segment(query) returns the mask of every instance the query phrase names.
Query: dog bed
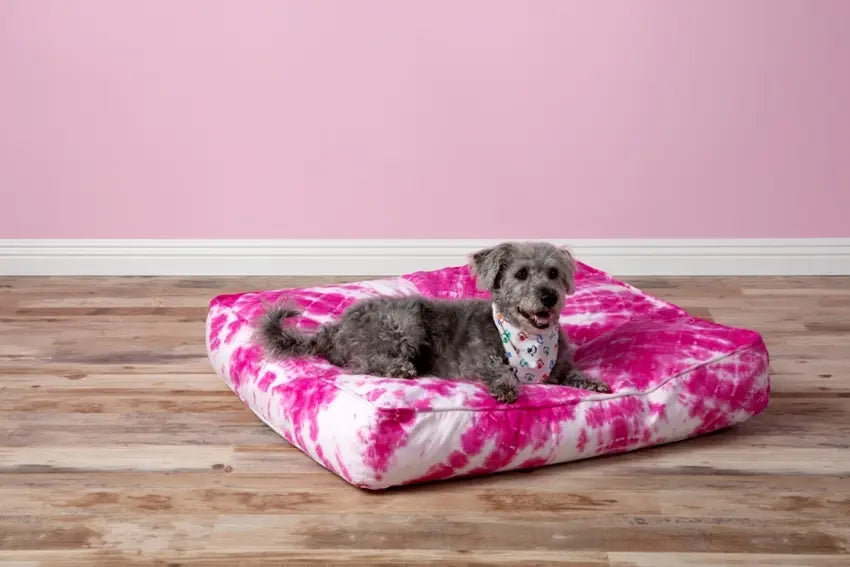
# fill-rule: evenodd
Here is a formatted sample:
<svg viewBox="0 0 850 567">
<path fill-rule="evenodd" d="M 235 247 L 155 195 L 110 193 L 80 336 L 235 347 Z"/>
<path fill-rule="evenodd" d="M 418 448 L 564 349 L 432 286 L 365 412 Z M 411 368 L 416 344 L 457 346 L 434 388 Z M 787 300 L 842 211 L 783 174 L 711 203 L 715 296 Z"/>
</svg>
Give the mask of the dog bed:
<svg viewBox="0 0 850 567">
<path fill-rule="evenodd" d="M 207 324 L 207 348 L 214 369 L 240 399 L 273 430 L 328 469 L 357 487 L 372 489 L 546 465 L 676 441 L 741 423 L 765 409 L 769 397 L 768 353 L 758 332 L 732 328 L 693 317 L 678 307 L 652 297 L 593 268 L 577 262 L 576 293 L 569 298 L 560 320 L 575 348 L 576 365 L 587 374 L 609 383 L 614 393 L 600 394 L 557 385 L 523 385 L 516 404 L 498 404 L 479 383 L 428 378 L 405 380 L 351 374 L 319 358 L 266 361 L 262 349 L 252 338 L 252 325 L 266 304 L 285 298 L 302 306 L 304 313 L 294 322 L 306 331 L 336 318 L 356 300 L 378 295 L 420 295 L 442 298 L 483 297 L 467 267 L 454 267 L 388 279 L 302 289 L 256 292 L 218 296 L 211 301 Z"/>
</svg>

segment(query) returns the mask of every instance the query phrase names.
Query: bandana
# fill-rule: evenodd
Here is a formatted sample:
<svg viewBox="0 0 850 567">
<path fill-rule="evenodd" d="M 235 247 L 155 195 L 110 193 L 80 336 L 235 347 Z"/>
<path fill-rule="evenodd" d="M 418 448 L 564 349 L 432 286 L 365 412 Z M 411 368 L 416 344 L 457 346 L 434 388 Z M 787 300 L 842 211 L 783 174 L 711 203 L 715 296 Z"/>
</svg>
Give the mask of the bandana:
<svg viewBox="0 0 850 567">
<path fill-rule="evenodd" d="M 547 379 L 556 362 L 558 347 L 558 328 L 555 324 L 551 328 L 529 333 L 512 325 L 493 305 L 493 315 L 494 321 L 500 333 L 506 357 L 516 376 L 521 383 L 539 383 Z"/>
</svg>

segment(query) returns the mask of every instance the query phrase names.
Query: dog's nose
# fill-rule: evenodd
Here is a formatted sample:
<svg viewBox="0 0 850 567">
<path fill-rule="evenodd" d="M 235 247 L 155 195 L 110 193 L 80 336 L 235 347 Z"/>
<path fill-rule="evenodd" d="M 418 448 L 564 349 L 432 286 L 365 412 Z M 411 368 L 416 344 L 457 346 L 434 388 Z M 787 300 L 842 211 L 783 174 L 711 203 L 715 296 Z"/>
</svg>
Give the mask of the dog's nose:
<svg viewBox="0 0 850 567">
<path fill-rule="evenodd" d="M 557 295 L 553 289 L 549 288 L 541 288 L 539 291 L 539 297 L 542 303 L 546 308 L 550 308 L 554 306 L 557 302 Z"/>
</svg>

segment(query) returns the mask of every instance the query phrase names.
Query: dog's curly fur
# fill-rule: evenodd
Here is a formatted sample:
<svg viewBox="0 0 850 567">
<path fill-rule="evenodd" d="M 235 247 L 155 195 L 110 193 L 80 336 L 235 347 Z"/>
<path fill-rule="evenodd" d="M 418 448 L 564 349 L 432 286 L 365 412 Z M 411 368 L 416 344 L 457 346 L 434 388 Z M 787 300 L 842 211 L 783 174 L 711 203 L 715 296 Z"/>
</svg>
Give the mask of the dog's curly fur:
<svg viewBox="0 0 850 567">
<path fill-rule="evenodd" d="M 286 320 L 300 313 L 286 304 L 269 307 L 256 329 L 268 355 L 274 359 L 296 356 L 322 356 L 333 364 L 358 373 L 401 378 L 432 376 L 477 379 L 484 382 L 495 399 L 507 403 L 515 402 L 519 391 L 519 383 L 507 362 L 501 338 L 493 320 L 491 302 L 486 300 L 436 300 L 414 296 L 373 298 L 356 303 L 346 311 L 338 322 L 324 325 L 312 336 L 286 325 Z M 574 262 L 568 251 L 544 242 L 509 242 L 474 253 L 470 263 L 479 287 L 491 292 L 492 301 L 509 322 L 532 333 L 544 326 L 556 325 L 566 297 L 574 291 Z M 560 329 L 558 358 L 548 381 L 601 392 L 610 392 L 608 386 L 579 372 L 572 363 L 565 333 Z"/>
</svg>

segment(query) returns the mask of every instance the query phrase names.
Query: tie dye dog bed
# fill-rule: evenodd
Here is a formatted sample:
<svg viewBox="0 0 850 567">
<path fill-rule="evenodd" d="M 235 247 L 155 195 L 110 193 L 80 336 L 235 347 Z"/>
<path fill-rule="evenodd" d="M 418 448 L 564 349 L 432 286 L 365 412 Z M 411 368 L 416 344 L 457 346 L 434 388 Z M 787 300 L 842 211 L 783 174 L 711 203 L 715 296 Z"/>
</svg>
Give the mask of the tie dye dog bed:
<svg viewBox="0 0 850 567">
<path fill-rule="evenodd" d="M 295 323 L 307 331 L 336 318 L 356 300 L 379 295 L 419 295 L 440 298 L 484 297 L 467 267 L 454 267 L 381 280 L 311 288 L 224 295 L 212 299 L 207 322 L 207 348 L 213 368 L 241 400 L 273 430 L 328 469 L 357 487 L 372 489 L 554 464 L 680 440 L 740 423 L 761 412 L 767 405 L 769 392 L 768 353 L 758 332 L 732 328 L 692 317 L 678 307 L 652 297 L 593 268 L 577 262 L 576 293 L 569 298 L 560 320 L 575 347 L 575 364 L 588 375 L 608 383 L 614 392 L 602 394 L 557 385 L 523 385 L 518 401 L 507 406 L 494 400 L 481 383 L 425 378 L 407 380 L 350 374 L 318 358 L 272 361 L 264 359 L 263 349 L 253 339 L 253 324 L 265 305 L 284 298 L 301 306 L 304 312 Z"/>
</svg>

